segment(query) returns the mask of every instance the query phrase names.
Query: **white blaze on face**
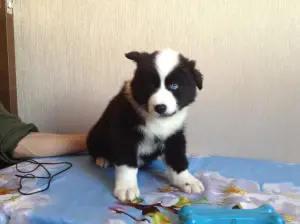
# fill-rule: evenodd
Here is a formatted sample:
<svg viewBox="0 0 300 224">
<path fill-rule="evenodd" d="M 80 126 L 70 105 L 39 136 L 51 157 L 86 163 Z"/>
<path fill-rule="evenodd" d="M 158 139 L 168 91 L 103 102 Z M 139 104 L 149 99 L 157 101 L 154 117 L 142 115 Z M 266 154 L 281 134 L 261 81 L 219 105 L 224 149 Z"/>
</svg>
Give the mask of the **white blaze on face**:
<svg viewBox="0 0 300 224">
<path fill-rule="evenodd" d="M 178 65 L 179 61 L 179 53 L 170 49 L 166 49 L 161 51 L 156 55 L 155 62 L 156 69 L 159 75 L 160 79 L 160 86 L 156 92 L 150 97 L 148 105 L 149 105 L 149 109 L 150 113 L 155 113 L 155 109 L 154 109 L 156 105 L 163 104 L 167 107 L 166 114 L 172 114 L 176 112 L 177 110 L 177 101 L 172 92 L 167 89 L 165 85 L 165 80 L 168 75 L 172 72 L 174 68 Z"/>
</svg>

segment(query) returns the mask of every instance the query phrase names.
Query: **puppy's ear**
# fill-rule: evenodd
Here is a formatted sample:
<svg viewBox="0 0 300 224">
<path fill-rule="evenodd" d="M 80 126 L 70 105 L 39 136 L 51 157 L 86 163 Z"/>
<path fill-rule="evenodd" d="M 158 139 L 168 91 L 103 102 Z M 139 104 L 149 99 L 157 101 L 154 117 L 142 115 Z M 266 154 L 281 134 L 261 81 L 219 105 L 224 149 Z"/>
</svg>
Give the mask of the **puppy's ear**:
<svg viewBox="0 0 300 224">
<path fill-rule="evenodd" d="M 203 76 L 200 72 L 200 71 L 196 69 L 196 62 L 194 60 L 190 60 L 189 62 L 189 66 L 191 70 L 193 76 L 194 82 L 195 80 L 196 85 L 200 91 L 203 87 Z"/>
<path fill-rule="evenodd" d="M 139 63 L 143 55 L 142 53 L 135 51 L 131 51 L 133 52 L 126 53 L 125 56 L 126 58 L 131 60 L 137 63 Z"/>
</svg>

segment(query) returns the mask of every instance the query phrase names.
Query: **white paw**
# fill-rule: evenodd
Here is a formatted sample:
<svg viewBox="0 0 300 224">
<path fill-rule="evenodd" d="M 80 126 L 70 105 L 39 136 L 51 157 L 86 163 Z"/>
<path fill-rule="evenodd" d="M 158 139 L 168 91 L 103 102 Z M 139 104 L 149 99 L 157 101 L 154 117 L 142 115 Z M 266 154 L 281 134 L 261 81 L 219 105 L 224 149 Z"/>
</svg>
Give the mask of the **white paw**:
<svg viewBox="0 0 300 224">
<path fill-rule="evenodd" d="M 204 191 L 204 187 L 202 183 L 197 179 L 195 177 L 191 176 L 192 177 L 187 180 L 184 180 L 176 185 L 182 190 L 187 193 L 193 193 L 195 194 L 200 193 Z"/>
<path fill-rule="evenodd" d="M 132 201 L 137 198 L 140 194 L 137 182 L 137 175 L 138 169 L 134 168 L 124 165 L 121 166 L 116 166 L 116 180 L 114 194 L 115 197 L 122 201 L 126 201 L 127 200 Z"/>
<path fill-rule="evenodd" d="M 183 191 L 187 193 L 193 193 L 195 194 L 200 193 L 204 191 L 204 187 L 200 180 L 197 179 L 191 174 L 186 170 L 179 173 L 176 172 L 172 170 L 169 171 L 170 175 L 170 179 L 173 185 L 174 185 L 179 188 Z"/>
<path fill-rule="evenodd" d="M 96 164 L 101 167 L 104 168 L 110 167 L 108 166 L 110 165 L 109 161 L 102 157 L 98 157 L 96 160 Z"/>
<path fill-rule="evenodd" d="M 115 197 L 122 201 L 132 201 L 138 197 L 139 197 L 140 193 L 139 189 L 137 185 L 124 184 L 122 185 L 116 186 L 114 192 Z"/>
</svg>

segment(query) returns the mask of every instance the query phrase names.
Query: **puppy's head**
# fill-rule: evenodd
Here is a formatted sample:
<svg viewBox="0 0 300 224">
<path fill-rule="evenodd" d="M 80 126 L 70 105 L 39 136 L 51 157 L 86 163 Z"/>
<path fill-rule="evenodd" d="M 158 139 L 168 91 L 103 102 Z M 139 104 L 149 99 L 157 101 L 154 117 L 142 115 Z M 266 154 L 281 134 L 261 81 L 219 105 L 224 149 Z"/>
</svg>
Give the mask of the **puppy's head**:
<svg viewBox="0 0 300 224">
<path fill-rule="evenodd" d="M 132 96 L 136 102 L 144 108 L 152 115 L 160 117 L 168 117 L 173 115 L 190 104 L 195 100 L 197 87 L 201 91 L 203 82 L 203 76 L 195 67 L 195 61 L 190 60 L 179 53 L 170 49 L 164 49 L 166 50 L 156 51 L 152 53 L 141 52 L 132 52 L 125 54 L 127 58 L 135 62 L 137 66 L 134 77 L 131 82 L 131 88 Z"/>
</svg>

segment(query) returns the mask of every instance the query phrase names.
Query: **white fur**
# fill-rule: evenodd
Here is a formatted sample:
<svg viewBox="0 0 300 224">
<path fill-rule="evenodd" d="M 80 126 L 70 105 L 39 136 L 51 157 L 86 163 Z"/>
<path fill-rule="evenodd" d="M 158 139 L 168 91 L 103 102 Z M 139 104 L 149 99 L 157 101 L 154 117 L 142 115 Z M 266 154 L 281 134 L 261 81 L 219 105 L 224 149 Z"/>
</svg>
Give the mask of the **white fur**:
<svg viewBox="0 0 300 224">
<path fill-rule="evenodd" d="M 96 164 L 99 166 L 103 168 L 107 168 L 110 164 L 109 161 L 102 157 L 98 157 L 96 160 Z"/>
<path fill-rule="evenodd" d="M 171 168 L 169 166 L 169 178 L 171 183 L 175 186 L 176 186 L 182 190 L 187 193 L 201 193 L 203 190 L 204 192 L 204 187 L 202 183 L 197 179 L 187 170 L 181 171 L 183 172 L 178 173 Z"/>
<path fill-rule="evenodd" d="M 145 156 L 149 155 L 154 151 L 157 146 L 155 143 L 154 136 L 152 135 L 153 136 L 144 135 L 144 137 L 142 141 L 139 144 L 137 152 L 137 156 L 138 166 L 140 166 L 144 165 L 144 163 L 142 159 L 140 159 L 141 156 Z"/>
<path fill-rule="evenodd" d="M 130 82 L 126 82 L 125 89 L 125 95 L 131 104 L 140 115 L 144 117 L 145 121 L 145 125 L 139 126 L 139 130 L 144 134 L 144 139 L 140 143 L 137 154 L 138 164 L 143 165 L 139 157 L 143 155 L 148 155 L 152 153 L 156 148 L 154 140 L 155 135 L 161 139 L 161 140 L 165 140 L 173 134 L 178 130 L 183 127 L 186 116 L 187 118 L 188 107 L 186 107 L 176 113 L 172 116 L 168 117 L 159 117 L 147 112 L 143 108 L 138 105 L 132 97 Z"/>
<path fill-rule="evenodd" d="M 168 117 L 162 117 L 156 116 L 150 113 L 149 113 L 145 110 L 133 99 L 129 80 L 125 86 L 125 95 L 126 97 L 134 108 L 145 120 L 145 125 L 140 126 L 139 129 L 141 131 L 147 136 L 151 139 L 155 136 L 156 136 L 164 140 L 173 134 L 178 130 L 183 127 L 184 122 L 187 116 L 188 108 L 189 107 L 186 107 L 177 112 L 173 115 Z"/>
<path fill-rule="evenodd" d="M 155 145 L 154 136 L 144 135 L 144 139 L 142 141 L 139 145 L 138 150 L 138 155 L 148 155 L 152 153 L 153 151 L 153 149 Z"/>
<path fill-rule="evenodd" d="M 140 192 L 139 191 L 137 180 L 137 175 L 138 169 L 134 168 L 124 165 L 120 166 L 116 166 L 116 171 L 114 195 L 120 200 L 122 201 L 129 200 L 131 201 L 138 197 L 139 197 Z"/>
<path fill-rule="evenodd" d="M 156 113 L 154 108 L 155 108 L 156 105 L 163 104 L 167 106 L 166 114 L 172 114 L 176 112 L 177 110 L 177 101 L 173 94 L 168 90 L 166 88 L 164 82 L 164 80 L 161 80 L 161 84 L 159 89 L 150 97 L 148 104 L 150 113 Z"/>
<path fill-rule="evenodd" d="M 156 56 L 155 61 L 156 68 L 161 78 L 161 80 L 164 80 L 169 73 L 178 65 L 179 61 L 179 53 L 171 49 L 163 49 L 165 50 L 161 50 Z"/>
<path fill-rule="evenodd" d="M 185 120 L 187 116 L 187 112 L 188 108 L 186 107 L 172 116 L 170 117 L 163 117 L 147 116 L 146 119 L 146 125 L 141 126 L 140 125 L 139 130 L 143 132 L 144 136 L 144 138 L 139 145 L 137 153 L 138 164 L 139 166 L 143 165 L 143 161 L 139 157 L 145 155 L 149 155 L 158 147 L 165 147 L 162 145 L 160 146 L 155 144 L 155 136 L 159 137 L 161 140 L 165 140 L 173 134 L 178 130 L 183 127 L 184 123 Z"/>
<path fill-rule="evenodd" d="M 138 166 L 140 166 L 144 165 L 144 163 L 142 159 L 140 159 L 141 156 L 145 156 L 149 155 L 153 152 L 155 148 L 155 143 L 153 134 L 152 136 L 144 135 L 144 138 L 139 144 L 137 152 L 137 156 Z"/>
<path fill-rule="evenodd" d="M 152 136 L 154 135 L 159 137 L 160 139 L 164 140 L 171 136 L 173 134 L 178 130 L 183 127 L 184 122 L 187 116 L 188 107 L 186 107 L 176 113 L 172 116 L 168 117 L 164 117 L 148 116 L 146 119 L 146 124 L 145 126 L 141 126 L 140 129 L 145 135 Z"/>
<path fill-rule="evenodd" d="M 140 143 L 138 147 L 137 156 L 138 166 L 140 166 L 144 165 L 144 161 L 139 157 L 144 156 L 146 156 L 151 154 L 155 151 L 154 150 L 160 147 L 163 148 L 164 146 L 163 144 L 155 143 L 154 135 L 148 136 L 150 135 L 144 135 L 144 138 Z"/>
<path fill-rule="evenodd" d="M 170 49 L 166 49 L 161 51 L 156 55 L 155 62 L 155 66 L 158 73 L 160 77 L 160 86 L 158 90 L 150 97 L 148 104 L 148 108 L 150 113 L 155 114 L 155 109 L 154 109 L 156 105 L 162 104 L 166 105 L 167 109 L 166 114 L 172 114 L 176 112 L 177 110 L 177 101 L 173 94 L 168 90 L 166 89 L 165 82 L 166 77 L 167 77 L 178 64 L 179 62 L 179 53 Z"/>
</svg>

